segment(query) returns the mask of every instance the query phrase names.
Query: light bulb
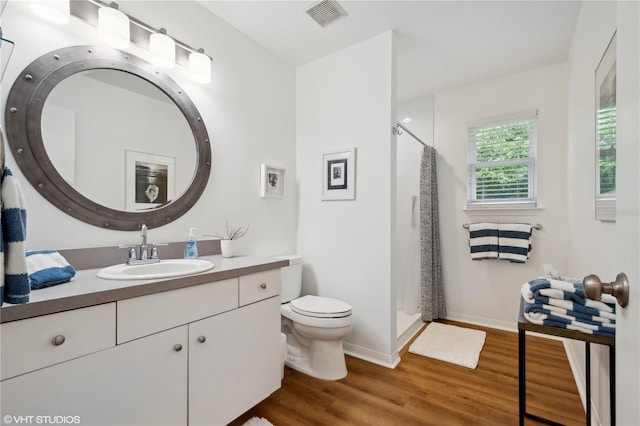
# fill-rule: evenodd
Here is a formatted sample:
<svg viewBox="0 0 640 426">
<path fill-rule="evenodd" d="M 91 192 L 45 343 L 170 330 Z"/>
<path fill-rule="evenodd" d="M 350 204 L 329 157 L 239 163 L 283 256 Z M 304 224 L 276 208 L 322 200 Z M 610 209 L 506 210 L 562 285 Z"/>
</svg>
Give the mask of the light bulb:
<svg viewBox="0 0 640 426">
<path fill-rule="evenodd" d="M 162 32 L 163 28 L 157 33 L 151 34 L 150 39 L 150 44 L 151 62 L 160 67 L 167 68 L 171 68 L 175 66 L 175 43 L 173 39 Z"/>
<path fill-rule="evenodd" d="M 130 44 L 130 23 L 128 18 L 123 12 L 111 7 L 101 7 L 98 12 L 99 16 L 99 35 L 101 40 L 113 47 L 120 49 L 127 49 Z"/>
<path fill-rule="evenodd" d="M 189 66 L 190 76 L 192 80 L 196 82 L 205 84 L 210 82 L 211 78 L 211 64 L 212 60 L 208 56 L 203 53 L 198 52 L 194 52 L 189 55 Z"/>
</svg>

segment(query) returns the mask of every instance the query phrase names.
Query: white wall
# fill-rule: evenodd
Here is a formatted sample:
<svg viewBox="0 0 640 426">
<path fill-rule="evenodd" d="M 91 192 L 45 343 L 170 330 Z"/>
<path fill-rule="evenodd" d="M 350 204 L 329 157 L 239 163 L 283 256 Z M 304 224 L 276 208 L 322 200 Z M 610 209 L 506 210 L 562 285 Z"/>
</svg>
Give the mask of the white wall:
<svg viewBox="0 0 640 426">
<path fill-rule="evenodd" d="M 239 241 L 239 253 L 244 254 L 270 255 L 295 251 L 297 198 L 294 179 L 296 167 L 295 147 L 295 70 L 237 31 L 194 1 L 127 1 L 120 4 L 121 10 L 153 26 L 167 28 L 169 34 L 190 45 L 201 47 L 214 58 L 212 66 L 212 82 L 206 86 L 191 82 L 184 67 L 178 66 L 168 73 L 189 95 L 201 113 L 212 141 L 212 170 L 207 188 L 198 202 L 186 215 L 172 223 L 150 231 L 150 241 L 179 241 L 186 238 L 189 227 L 197 227 L 202 234 L 223 230 L 225 217 L 234 225 L 252 225 L 249 234 Z M 2 83 L 2 106 L 19 71 L 42 54 L 61 47 L 84 44 L 100 44 L 96 28 L 74 17 L 69 25 L 61 26 L 47 23 L 31 14 L 27 2 L 8 2 L 3 15 L 4 35 L 17 43 Z M 105 230 L 78 221 L 56 209 L 31 188 L 9 154 L 6 162 L 23 184 L 29 215 L 27 247 L 31 249 L 105 246 L 139 241 L 138 233 Z M 259 182 L 260 166 L 262 162 L 286 168 L 289 178 L 285 185 L 285 198 L 259 198 Z M 146 60 L 149 52 L 133 44 L 127 51 Z"/>
<path fill-rule="evenodd" d="M 299 208 L 298 251 L 303 257 L 303 293 L 343 299 L 353 307 L 353 330 L 345 339 L 346 350 L 382 363 L 391 363 L 395 344 L 395 329 L 391 330 L 391 225 L 393 217 L 395 150 L 395 139 L 390 132 L 395 119 L 395 58 L 393 34 L 388 32 L 374 38 L 299 67 L 297 71 L 297 137 Z M 357 147 L 356 199 L 347 201 L 322 201 L 322 154 L 350 147 Z"/>
<path fill-rule="evenodd" d="M 637 223 L 637 208 L 619 211 L 617 216 L 629 221 L 629 214 L 635 215 L 636 234 L 617 231 L 619 224 L 596 221 L 594 216 L 595 170 L 595 70 L 616 29 L 619 36 L 625 31 L 631 31 L 631 39 L 626 39 L 629 43 L 627 52 L 618 48 L 618 96 L 635 97 L 636 106 L 635 115 L 630 119 L 633 142 L 637 153 L 637 103 L 638 9 L 632 5 L 615 2 L 584 2 L 574 35 L 569 59 L 570 69 L 569 113 L 568 174 L 567 190 L 568 200 L 568 234 L 570 248 L 567 261 L 567 269 L 570 274 L 580 277 L 592 273 L 599 275 L 603 281 L 612 281 L 618 272 L 624 270 L 637 276 L 637 254 L 638 246 Z M 608 349 L 592 344 L 591 370 L 593 414 L 603 424 L 609 424 L 609 398 Z M 618 370 L 618 377 L 633 377 L 628 380 L 618 380 L 617 398 L 618 402 L 617 422 L 624 425 L 637 424 L 640 419 L 637 402 L 638 388 L 637 356 L 629 363 L 636 366 L 635 372 Z M 621 344 L 629 354 L 638 353 L 638 324 L 636 315 L 635 320 L 628 323 L 627 338 L 617 330 L 618 337 L 623 343 L 618 344 L 618 356 L 624 356 Z M 577 368 L 578 377 L 583 387 L 585 377 L 584 346 L 576 342 L 569 342 L 569 354 Z M 635 185 L 637 193 L 637 157 L 632 161 L 633 172 L 624 174 L 624 169 L 618 168 L 618 187 L 625 184 Z M 636 256 L 626 261 L 636 266 L 636 271 L 629 271 L 627 267 L 620 269 L 621 264 L 618 247 L 635 248 L 627 253 Z M 632 86 L 624 86 L 623 75 L 629 75 L 634 66 L 636 72 L 630 77 Z M 619 121 L 618 138 L 630 129 L 622 129 L 623 122 Z M 630 90 L 635 83 L 635 94 Z M 619 148 L 618 155 L 625 153 Z"/>
<path fill-rule="evenodd" d="M 525 282 L 543 273 L 542 263 L 552 263 L 560 272 L 564 272 L 566 251 L 566 200 L 565 183 L 567 99 L 567 68 L 565 64 L 558 64 L 435 94 L 435 108 L 434 141 L 437 152 L 440 220 L 445 296 L 448 318 L 479 323 L 514 330 L 519 306 L 520 286 Z M 538 127 L 538 210 L 498 212 L 494 211 L 481 215 L 465 212 L 467 192 L 467 126 L 476 121 L 535 109 L 539 110 Z M 515 264 L 500 260 L 471 261 L 467 233 L 462 224 L 483 221 L 541 223 L 544 228 L 540 231 L 534 231 L 531 256 L 525 264 Z"/>
</svg>

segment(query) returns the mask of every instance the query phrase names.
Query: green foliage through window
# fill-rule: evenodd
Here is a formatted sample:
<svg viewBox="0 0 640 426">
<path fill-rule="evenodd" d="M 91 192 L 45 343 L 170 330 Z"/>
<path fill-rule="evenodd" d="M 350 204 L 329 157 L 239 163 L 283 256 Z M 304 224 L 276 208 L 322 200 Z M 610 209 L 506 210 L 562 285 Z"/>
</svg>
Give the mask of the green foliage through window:
<svg viewBox="0 0 640 426">
<path fill-rule="evenodd" d="M 597 121 L 599 164 L 599 195 L 615 195 L 616 187 L 616 123 L 617 119 L 616 112 L 616 105 L 601 108 L 598 112 Z"/>
<path fill-rule="evenodd" d="M 499 123 L 488 126 L 469 128 L 469 204 L 475 203 L 526 201 L 535 202 L 535 182 L 536 124 L 536 118 Z"/>
</svg>

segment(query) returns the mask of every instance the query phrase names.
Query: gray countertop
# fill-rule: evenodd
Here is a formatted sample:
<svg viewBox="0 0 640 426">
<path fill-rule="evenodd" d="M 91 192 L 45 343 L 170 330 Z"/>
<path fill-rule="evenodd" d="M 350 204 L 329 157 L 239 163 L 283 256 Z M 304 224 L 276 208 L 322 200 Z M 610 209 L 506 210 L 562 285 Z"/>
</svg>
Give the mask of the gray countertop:
<svg viewBox="0 0 640 426">
<path fill-rule="evenodd" d="M 200 259 L 211 261 L 215 265 L 214 269 L 199 274 L 180 277 L 156 280 L 128 280 L 124 281 L 99 279 L 96 274 L 102 268 L 78 270 L 75 277 L 70 282 L 38 290 L 32 290 L 30 294 L 30 302 L 19 305 L 4 304 L 0 310 L 0 323 L 13 321 L 106 303 L 212 282 L 282 267 L 289 265 L 289 260 L 265 257 L 242 256 L 230 258 L 225 258 L 219 255 L 200 256 Z"/>
</svg>

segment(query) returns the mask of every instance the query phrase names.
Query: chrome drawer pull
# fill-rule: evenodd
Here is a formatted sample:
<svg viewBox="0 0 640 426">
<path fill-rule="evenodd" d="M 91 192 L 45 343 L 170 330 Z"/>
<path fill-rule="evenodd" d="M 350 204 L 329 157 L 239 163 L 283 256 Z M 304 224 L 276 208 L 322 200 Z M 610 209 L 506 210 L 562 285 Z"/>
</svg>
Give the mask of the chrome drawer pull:
<svg viewBox="0 0 640 426">
<path fill-rule="evenodd" d="M 182 346 L 181 344 L 178 344 L 174 345 L 173 349 L 177 352 L 181 351 L 182 350 Z"/>
<path fill-rule="evenodd" d="M 54 346 L 58 346 L 62 345 L 65 341 L 66 340 L 64 335 L 57 335 L 52 339 L 52 343 Z"/>
<path fill-rule="evenodd" d="M 204 343 L 206 341 L 206 337 L 204 336 L 199 336 L 197 340 L 198 340 L 199 343 Z"/>
<path fill-rule="evenodd" d="M 265 289 L 267 288 L 267 284 L 266 283 L 262 283 L 260 286 L 261 289 Z"/>
</svg>

